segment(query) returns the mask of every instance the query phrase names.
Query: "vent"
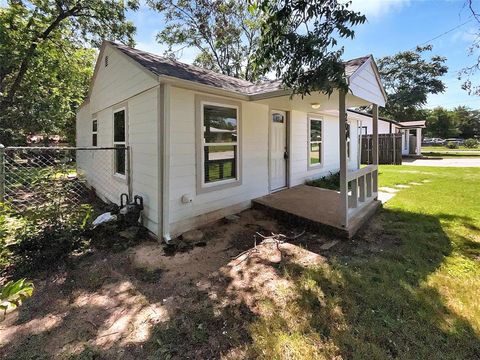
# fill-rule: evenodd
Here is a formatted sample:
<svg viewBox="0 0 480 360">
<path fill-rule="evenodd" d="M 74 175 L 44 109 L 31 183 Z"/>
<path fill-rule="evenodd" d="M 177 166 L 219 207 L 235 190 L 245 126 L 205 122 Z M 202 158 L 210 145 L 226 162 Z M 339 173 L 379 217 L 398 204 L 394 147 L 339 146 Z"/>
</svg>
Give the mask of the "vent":
<svg viewBox="0 0 480 360">
<path fill-rule="evenodd" d="M 107 56 L 109 55 L 105 56 L 104 63 L 105 67 L 109 66 L 108 65 L 109 57 Z"/>
</svg>

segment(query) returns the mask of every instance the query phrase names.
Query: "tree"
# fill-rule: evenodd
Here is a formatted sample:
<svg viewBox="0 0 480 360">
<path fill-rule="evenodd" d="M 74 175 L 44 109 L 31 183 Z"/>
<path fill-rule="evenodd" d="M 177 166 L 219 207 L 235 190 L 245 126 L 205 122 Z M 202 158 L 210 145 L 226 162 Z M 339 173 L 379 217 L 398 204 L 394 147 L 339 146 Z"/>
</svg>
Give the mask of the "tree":
<svg viewBox="0 0 480 360">
<path fill-rule="evenodd" d="M 474 57 L 473 64 L 464 68 L 459 72 L 458 76 L 459 80 L 463 78 L 465 79 L 464 83 L 462 84 L 462 88 L 472 95 L 476 95 L 480 96 L 480 84 L 475 84 L 471 79 L 480 69 L 480 11 L 475 8 L 473 4 L 473 0 L 467 0 L 466 3 L 478 25 L 476 36 L 471 45 L 468 51 L 469 55 Z"/>
<path fill-rule="evenodd" d="M 433 94 L 441 93 L 445 91 L 445 85 L 440 78 L 448 71 L 448 67 L 444 65 L 446 58 L 438 56 L 432 56 L 428 61 L 423 58 L 424 53 L 433 49 L 430 45 L 423 47 L 418 47 L 413 51 L 406 51 L 400 52 L 392 56 L 387 56 L 379 59 L 378 66 L 384 87 L 388 95 L 388 102 L 382 114 L 399 121 L 416 119 L 418 114 L 418 110 L 426 104 L 428 95 Z"/>
<path fill-rule="evenodd" d="M 426 134 L 433 137 L 448 138 L 457 136 L 459 132 L 456 126 L 454 118 L 452 112 L 446 109 L 441 107 L 434 108 L 436 109 L 431 110 L 426 122 Z"/>
<path fill-rule="evenodd" d="M 38 120 L 45 122 L 47 113 L 59 115 L 63 113 L 58 109 L 66 109 L 66 104 L 78 104 L 79 98 L 83 97 L 86 89 L 84 78 L 78 79 L 77 76 L 90 74 L 86 68 L 91 68 L 92 51 L 84 49 L 87 43 L 97 46 L 102 38 L 111 38 L 127 43 L 132 43 L 132 38 L 135 28 L 125 17 L 125 10 L 138 8 L 138 0 L 125 3 L 113 0 L 104 1 L 88 0 L 83 1 L 71 0 L 59 0 L 53 1 L 43 0 L 21 1 L 9 0 L 8 6 L 0 9 L 0 127 L 2 134 L 0 141 L 5 141 L 5 134 L 17 132 L 31 127 L 28 121 L 42 114 Z M 68 70 L 73 81 L 79 79 L 79 87 L 68 80 Z"/>
<path fill-rule="evenodd" d="M 480 137 L 480 111 L 470 109 L 464 106 L 458 106 L 453 111 L 453 117 L 459 133 L 459 136 L 465 139 L 477 137 Z"/>
<path fill-rule="evenodd" d="M 337 48 L 337 37 L 346 38 L 354 38 L 354 32 L 353 27 L 366 21 L 365 16 L 349 9 L 351 2 L 340 2 L 336 0 L 307 0 L 303 1 L 281 0 L 251 0 L 250 10 L 254 13 L 258 11 L 261 18 L 261 31 L 258 50 L 255 54 L 255 69 L 257 73 L 264 75 L 271 71 L 275 72 L 277 77 L 282 79 L 283 85 L 287 88 L 292 89 L 294 94 L 306 95 L 313 91 L 320 91 L 331 94 L 336 87 L 344 90 L 348 88 L 344 74 L 344 67 L 341 59 L 343 48 Z"/>
<path fill-rule="evenodd" d="M 246 1 L 230 0 L 221 1 L 211 0 L 194 0 L 190 1 L 178 0 L 148 0 L 149 5 L 163 14 L 165 21 L 165 28 L 158 33 L 157 39 L 169 46 L 166 55 L 176 58 L 184 47 L 193 47 L 200 51 L 193 64 L 231 76 L 252 81 L 256 79 L 253 73 L 251 60 L 258 48 L 259 21 L 255 13 L 248 12 Z"/>
</svg>

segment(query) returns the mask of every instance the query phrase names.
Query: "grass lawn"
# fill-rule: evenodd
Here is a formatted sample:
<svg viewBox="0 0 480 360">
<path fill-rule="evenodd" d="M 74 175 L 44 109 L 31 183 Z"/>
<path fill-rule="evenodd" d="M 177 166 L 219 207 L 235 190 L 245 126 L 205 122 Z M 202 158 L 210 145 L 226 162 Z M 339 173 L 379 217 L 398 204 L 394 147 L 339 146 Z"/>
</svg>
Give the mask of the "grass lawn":
<svg viewBox="0 0 480 360">
<path fill-rule="evenodd" d="M 166 256 L 159 244 L 153 241 L 122 252 L 107 250 L 88 254 L 48 273 L 41 279 L 32 278 L 36 287 L 34 295 L 14 313 L 9 313 L 0 328 L 0 358 L 15 359 L 120 359 L 316 359 L 354 360 L 389 359 L 480 359 L 480 200 L 477 194 L 480 189 L 480 168 L 444 168 L 409 166 L 380 166 L 380 186 L 392 187 L 398 184 L 417 183 L 399 191 L 356 238 L 350 241 L 340 241 L 327 250 L 323 246 L 336 239 L 322 234 L 309 232 L 282 244 L 259 244 L 257 233 L 301 234 L 303 229 L 290 227 L 257 210 L 244 210 L 234 222 L 219 221 L 204 228 L 206 243 L 186 253 Z"/>
<path fill-rule="evenodd" d="M 466 148 L 465 146 L 461 146 L 457 149 L 450 149 L 444 146 L 423 146 L 422 149 L 422 153 L 424 156 L 443 157 L 453 157 L 462 156 L 466 157 L 475 156 L 480 156 L 480 148 Z"/>
<path fill-rule="evenodd" d="M 480 359 L 480 201 L 478 195 L 480 188 L 480 169 L 474 169 L 392 166 L 380 166 L 380 185 L 385 186 L 427 180 L 431 182 L 401 190 L 377 216 L 362 238 L 356 242 L 343 244 L 321 268 L 307 270 L 295 265 L 284 265 L 284 276 L 295 284 L 295 291 L 284 307 L 272 306 L 270 315 L 255 322 L 251 328 L 254 345 L 265 359 L 304 359 Z"/>
</svg>

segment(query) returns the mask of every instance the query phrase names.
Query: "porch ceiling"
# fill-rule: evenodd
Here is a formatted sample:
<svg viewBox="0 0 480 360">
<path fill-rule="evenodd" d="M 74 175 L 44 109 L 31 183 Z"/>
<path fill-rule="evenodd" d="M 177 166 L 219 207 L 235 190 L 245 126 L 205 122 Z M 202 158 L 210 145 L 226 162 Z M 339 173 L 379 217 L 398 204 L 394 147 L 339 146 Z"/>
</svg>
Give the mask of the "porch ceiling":
<svg viewBox="0 0 480 360">
<path fill-rule="evenodd" d="M 283 94 L 278 96 L 264 99 L 254 100 L 254 102 L 268 105 L 272 109 L 288 111 L 293 110 L 301 111 L 309 113 L 313 113 L 314 112 L 319 113 L 331 111 L 337 111 L 338 115 L 339 101 L 339 94 L 337 90 L 329 96 L 319 92 L 302 97 L 297 95 L 292 98 L 288 95 Z M 346 98 L 347 107 L 355 107 L 371 105 L 371 103 L 349 93 Z M 319 109 L 313 109 L 311 104 L 320 104 Z"/>
</svg>

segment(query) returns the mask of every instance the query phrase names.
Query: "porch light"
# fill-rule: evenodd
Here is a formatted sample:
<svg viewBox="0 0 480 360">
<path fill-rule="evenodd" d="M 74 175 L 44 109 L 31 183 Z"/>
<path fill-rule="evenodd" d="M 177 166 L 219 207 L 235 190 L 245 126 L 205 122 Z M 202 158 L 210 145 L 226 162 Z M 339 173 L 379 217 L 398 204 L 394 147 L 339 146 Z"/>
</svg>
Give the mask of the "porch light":
<svg viewBox="0 0 480 360">
<path fill-rule="evenodd" d="M 321 106 L 321 104 L 319 103 L 311 103 L 311 107 L 314 109 L 319 109 Z"/>
</svg>

